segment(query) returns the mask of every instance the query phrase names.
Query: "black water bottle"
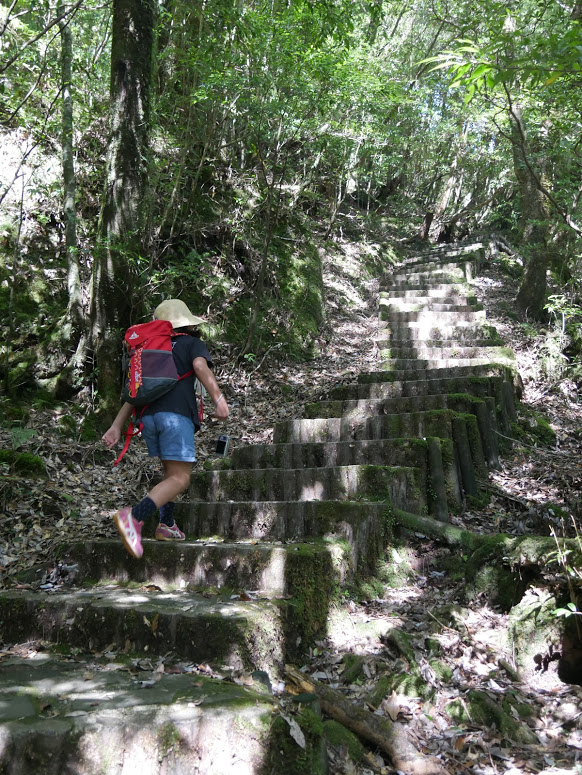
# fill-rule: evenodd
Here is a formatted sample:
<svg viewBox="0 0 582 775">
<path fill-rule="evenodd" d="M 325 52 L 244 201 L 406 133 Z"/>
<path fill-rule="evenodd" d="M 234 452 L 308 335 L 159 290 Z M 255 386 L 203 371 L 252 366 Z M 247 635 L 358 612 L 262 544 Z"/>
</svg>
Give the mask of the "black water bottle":
<svg viewBox="0 0 582 775">
<path fill-rule="evenodd" d="M 218 438 L 216 448 L 216 454 L 223 457 L 226 457 L 228 453 L 229 443 L 229 435 L 220 435 Z"/>
</svg>

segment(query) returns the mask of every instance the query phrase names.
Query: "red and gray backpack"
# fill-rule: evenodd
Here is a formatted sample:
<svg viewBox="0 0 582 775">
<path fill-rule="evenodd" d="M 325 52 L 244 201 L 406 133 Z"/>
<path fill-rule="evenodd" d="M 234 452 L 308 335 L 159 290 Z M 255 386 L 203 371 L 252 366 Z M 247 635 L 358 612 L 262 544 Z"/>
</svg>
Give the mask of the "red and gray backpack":
<svg viewBox="0 0 582 775">
<path fill-rule="evenodd" d="M 146 407 L 155 400 L 170 391 L 180 380 L 194 374 L 193 369 L 182 375 L 178 374 L 172 351 L 172 336 L 182 335 L 174 332 L 171 322 L 163 320 L 155 320 L 151 322 L 134 325 L 127 329 L 124 338 L 123 377 L 122 400 L 134 406 L 133 419 L 130 421 L 123 450 L 113 465 L 118 465 L 129 447 L 132 436 L 137 435 L 143 428 L 141 417 Z"/>
</svg>

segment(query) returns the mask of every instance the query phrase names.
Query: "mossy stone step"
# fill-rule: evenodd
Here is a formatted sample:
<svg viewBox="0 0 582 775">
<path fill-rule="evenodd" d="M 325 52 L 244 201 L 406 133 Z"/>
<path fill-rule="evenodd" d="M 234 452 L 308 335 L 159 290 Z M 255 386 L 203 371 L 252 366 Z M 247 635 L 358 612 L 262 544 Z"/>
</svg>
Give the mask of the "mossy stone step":
<svg viewBox="0 0 582 775">
<path fill-rule="evenodd" d="M 451 270 L 436 270 L 430 271 L 411 272 L 405 274 L 396 273 L 386 276 L 379 282 L 382 289 L 422 286 L 465 285 L 467 279 L 461 268 L 457 271 Z"/>
<path fill-rule="evenodd" d="M 332 442 L 298 443 L 253 445 L 235 449 L 231 459 L 233 469 L 246 469 L 281 468 L 286 470 L 359 465 L 363 459 L 370 465 L 418 467 L 425 470 L 427 465 L 428 443 L 426 439 L 385 439 Z"/>
<path fill-rule="evenodd" d="M 384 415 L 366 416 L 357 422 L 349 418 L 343 417 L 295 419 L 277 423 L 274 427 L 273 443 L 302 443 L 348 441 L 364 439 L 423 438 L 434 436 L 441 438 L 452 438 L 450 427 L 451 420 L 457 413 L 449 409 L 442 409 Z M 469 422 L 477 422 L 473 414 L 467 416 Z"/>
<path fill-rule="evenodd" d="M 367 465 L 408 467 L 418 469 L 424 481 L 424 488 L 429 495 L 428 504 L 429 513 L 438 513 L 443 520 L 450 510 L 458 510 L 462 500 L 451 440 L 434 438 L 426 439 L 407 438 L 384 440 L 362 440 L 347 442 L 324 442 L 316 443 L 255 445 L 235 450 L 231 460 L 235 469 L 248 468 L 256 469 L 269 468 L 288 470 L 305 467 L 330 467 L 357 465 L 359 461 L 366 460 Z"/>
<path fill-rule="evenodd" d="M 434 301 L 440 303 L 467 303 L 466 298 L 472 298 L 474 295 L 473 290 L 469 293 L 457 291 L 454 287 L 450 289 L 445 293 L 436 289 L 411 290 L 403 288 L 398 288 L 387 291 L 380 291 L 379 296 L 379 303 L 382 304 L 391 299 L 400 299 L 403 301 L 415 301 L 419 299 L 426 300 L 432 299 Z"/>
<path fill-rule="evenodd" d="M 461 413 L 446 409 L 430 411 L 368 417 L 357 423 L 345 418 L 313 419 L 293 420 L 277 424 L 274 430 L 274 442 L 295 442 L 330 441 L 356 439 L 422 438 L 431 437 L 453 440 L 455 459 L 459 467 L 463 488 L 467 494 L 476 495 L 479 489 L 478 480 L 486 476 L 485 456 L 478 419 L 474 414 Z M 495 465 L 495 457 L 489 449 L 488 459 L 492 457 Z"/>
<path fill-rule="evenodd" d="M 390 415 L 447 409 L 451 409 L 476 414 L 480 411 L 480 404 L 486 404 L 493 415 L 495 408 L 494 397 L 487 395 L 480 399 L 468 393 L 437 393 L 435 394 L 398 396 L 382 398 L 370 398 L 355 400 L 326 400 L 307 404 L 304 409 L 304 415 L 306 419 L 341 417 L 357 421 L 361 421 L 375 415 Z"/>
<path fill-rule="evenodd" d="M 288 544 L 284 546 L 268 542 L 231 543 L 227 542 L 197 542 L 187 541 L 179 543 L 144 540 L 144 555 L 138 562 L 128 554 L 120 539 L 77 542 L 63 546 L 60 553 L 67 563 L 79 566 L 75 582 L 83 584 L 107 581 L 155 584 L 163 590 L 184 589 L 203 591 L 203 588 L 231 589 L 235 592 L 246 590 L 256 591 L 260 597 L 292 596 L 296 594 L 295 560 L 299 551 L 304 554 L 302 569 L 312 577 L 316 576 L 321 565 L 331 567 L 327 554 L 333 555 L 333 566 L 339 578 L 347 577 L 350 558 L 344 556 L 344 546 L 330 543 Z"/>
<path fill-rule="evenodd" d="M 474 295 L 474 289 L 469 285 L 462 284 L 457 281 L 443 282 L 440 281 L 430 282 L 428 278 L 426 280 L 417 282 L 403 282 L 395 287 L 395 290 L 422 291 L 428 296 L 429 292 L 439 291 L 441 295 L 447 295 L 450 293 L 463 294 L 469 296 Z M 383 285 L 380 283 L 380 290 L 390 292 L 392 286 L 388 285 Z"/>
<path fill-rule="evenodd" d="M 190 536 L 229 540 L 259 540 L 263 539 L 281 541 L 323 538 L 327 540 L 341 539 L 349 551 L 352 570 L 362 576 L 373 574 L 378 559 L 383 551 L 385 526 L 389 522 L 392 509 L 391 504 L 365 502 L 335 501 L 231 501 L 227 502 L 179 502 L 176 506 L 176 516 L 183 530 Z"/>
<path fill-rule="evenodd" d="M 423 356 L 433 350 L 453 350 L 468 358 L 471 351 L 481 352 L 482 348 L 493 347 L 505 347 L 504 341 L 500 339 L 471 337 L 451 339 L 407 338 L 399 332 L 375 340 L 383 357 L 386 352 L 394 353 L 394 357 L 406 357 L 407 352 L 419 356 Z"/>
<path fill-rule="evenodd" d="M 481 241 L 475 241 L 465 244 L 459 244 L 454 247 L 448 245 L 441 248 L 437 247 L 431 247 L 425 250 L 417 251 L 414 256 L 401 262 L 397 267 L 412 267 L 424 264 L 428 267 L 433 266 L 438 266 L 443 262 L 480 262 L 484 257 L 484 243 Z"/>
<path fill-rule="evenodd" d="M 271 677 L 280 676 L 286 660 L 301 659 L 308 644 L 325 635 L 329 608 L 334 589 L 340 578 L 331 551 L 323 552 L 311 544 L 305 544 L 289 555 L 288 579 L 293 579 L 294 596 L 274 599 L 232 599 L 228 592 L 223 596 L 210 589 L 201 594 L 187 590 L 153 591 L 150 585 L 137 590 L 116 586 L 61 590 L 50 593 L 10 590 L 0 592 L 0 627 L 5 643 L 17 643 L 38 640 L 96 651 L 110 650 L 132 651 L 162 656 L 172 652 L 181 659 L 240 670 L 265 670 Z"/>
<path fill-rule="evenodd" d="M 396 313 L 403 313 L 417 311 L 424 311 L 426 316 L 429 313 L 439 313 L 478 312 L 483 310 L 482 306 L 471 301 L 470 297 L 451 303 L 441 302 L 439 298 L 428 298 L 420 297 L 416 299 L 401 299 L 392 297 L 380 303 L 380 315 Z M 440 315 L 437 315 L 435 319 L 440 319 Z"/>
<path fill-rule="evenodd" d="M 459 393 L 463 392 L 480 397 L 495 395 L 498 391 L 498 385 L 503 383 L 505 377 L 499 376 L 471 376 L 457 377 L 453 376 L 418 380 L 404 380 L 382 379 L 383 377 L 392 375 L 383 372 L 359 374 L 360 382 L 333 387 L 329 394 L 329 400 L 349 401 L 369 399 L 384 399 L 394 397 L 429 395 L 448 393 Z"/>
<path fill-rule="evenodd" d="M 285 657 L 286 641 L 279 605 L 265 600 L 248 602 L 222 599 L 184 591 L 166 592 L 141 591 L 118 588 L 112 589 L 95 587 L 85 590 L 77 589 L 47 593 L 10 590 L 0 592 L 0 624 L 5 641 L 17 643 L 39 639 L 54 643 L 66 643 L 70 646 L 99 651 L 106 649 L 136 651 L 162 656 L 172 651 L 181 658 L 195 662 L 229 666 L 238 669 L 262 669 L 273 675 L 279 671 Z"/>
<path fill-rule="evenodd" d="M 474 306 L 464 305 L 435 305 L 431 308 L 418 304 L 411 303 L 399 308 L 395 307 L 383 308 L 379 314 L 380 322 L 403 324 L 404 323 L 426 323 L 434 325 L 453 325 L 458 322 L 481 323 L 486 319 L 485 309 L 479 309 Z"/>
<path fill-rule="evenodd" d="M 378 366 L 380 370 L 393 371 L 405 371 L 416 372 L 421 370 L 442 369 L 451 369 L 457 367 L 487 366 L 493 362 L 491 358 L 482 357 L 464 358 L 459 357 L 441 358 L 389 358 L 380 360 Z M 499 356 L 495 358 L 495 362 L 510 366 L 512 365 L 514 357 L 501 358 Z"/>
<path fill-rule="evenodd" d="M 478 303 L 474 288 L 468 285 L 451 284 L 445 287 L 422 285 L 418 284 L 411 286 L 402 286 L 394 289 L 380 290 L 379 297 L 379 306 L 385 306 L 389 304 L 400 305 L 413 304 L 449 304 L 464 305 L 469 304 L 474 305 Z"/>
<path fill-rule="evenodd" d="M 278 469 L 249 469 L 195 472 L 192 477 L 188 496 L 191 501 L 247 500 L 252 501 L 292 500 L 297 501 L 326 500 L 382 500 L 399 506 L 405 503 L 413 504 L 413 510 L 417 509 L 421 512 L 427 506 L 423 472 L 416 468 L 366 465 L 352 465 L 326 468 L 294 469 L 285 471 Z"/>
<path fill-rule="evenodd" d="M 394 274 L 405 274 L 410 271 L 430 272 L 434 270 L 439 271 L 454 271 L 460 268 L 464 272 L 467 277 L 471 278 L 475 276 L 481 261 L 479 255 L 473 253 L 473 255 L 449 254 L 444 253 L 435 255 L 433 259 L 429 260 L 424 259 L 422 254 L 417 254 L 421 257 L 405 261 L 394 267 Z"/>
<path fill-rule="evenodd" d="M 481 322 L 459 321 L 453 324 L 446 322 L 431 321 L 427 319 L 423 321 L 401 322 L 394 322 L 382 329 L 376 340 L 381 348 L 383 342 L 396 341 L 403 343 L 407 341 L 411 343 L 434 341 L 452 341 L 456 343 L 483 342 L 494 344 L 502 342 L 496 330 L 491 326 L 486 325 Z"/>
<path fill-rule="evenodd" d="M 375 382 L 363 382 L 334 388 L 330 393 L 330 400 L 351 401 L 374 399 L 382 400 L 393 397 L 418 396 L 465 393 L 478 398 L 494 397 L 497 416 L 500 427 L 507 431 L 516 417 L 514 384 L 504 376 L 480 376 L 452 377 L 437 379 L 411 380 Z"/>
<path fill-rule="evenodd" d="M 340 417 L 356 422 L 361 422 L 375 415 L 402 416 L 419 412 L 427 412 L 450 409 L 460 413 L 474 414 L 477 419 L 481 443 L 488 465 L 497 468 L 499 461 L 498 457 L 499 449 L 497 438 L 497 420 L 495 398 L 488 396 L 479 398 L 466 394 L 437 394 L 433 395 L 410 396 L 381 399 L 369 399 L 354 401 L 325 401 L 306 405 L 304 412 L 307 419 Z"/>
<path fill-rule="evenodd" d="M 60 655 L 40 650 L 34 658 L 9 657 L 3 660 L 0 687 L 1 762 L 3 771 L 9 775 L 20 773 L 42 773 L 46 775 L 111 773 L 140 771 L 149 775 L 180 775 L 197 772 L 213 775 L 235 772 L 239 775 L 256 775 L 267 752 L 277 756 L 279 748 L 271 739 L 270 729 L 276 715 L 272 696 L 249 676 L 250 688 L 188 672 L 169 674 L 133 668 L 131 660 L 124 654 L 100 659 L 88 654 Z M 284 772 L 286 762 L 281 759 L 279 772 Z"/>
<path fill-rule="evenodd" d="M 504 346 L 486 344 L 484 345 L 466 346 L 462 343 L 457 343 L 452 346 L 430 346 L 426 343 L 419 341 L 410 346 L 395 346 L 391 344 L 390 347 L 380 350 L 380 356 L 382 360 L 394 358 L 407 360 L 417 358 L 432 360 L 440 359 L 449 360 L 456 358 L 462 359 L 488 359 L 495 362 L 501 362 L 507 360 L 514 360 L 515 356 L 512 349 Z"/>
<path fill-rule="evenodd" d="M 389 382 L 423 381 L 427 380 L 454 379 L 472 377 L 500 377 L 510 383 L 514 384 L 515 378 L 515 364 L 508 365 L 499 363 L 487 363 L 470 366 L 456 366 L 448 368 L 419 369 L 415 372 L 394 370 L 390 371 L 378 370 L 367 372 L 361 372 L 358 376 L 358 383 L 363 384 Z"/>
</svg>

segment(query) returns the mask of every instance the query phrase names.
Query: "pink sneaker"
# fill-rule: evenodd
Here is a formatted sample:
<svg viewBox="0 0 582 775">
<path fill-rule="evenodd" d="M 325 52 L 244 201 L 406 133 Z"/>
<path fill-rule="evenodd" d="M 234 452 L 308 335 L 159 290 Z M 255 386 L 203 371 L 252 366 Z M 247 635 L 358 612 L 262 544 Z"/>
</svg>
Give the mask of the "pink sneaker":
<svg viewBox="0 0 582 775">
<path fill-rule="evenodd" d="M 126 507 L 117 512 L 113 518 L 127 551 L 134 557 L 138 559 L 143 555 L 143 548 L 141 540 L 141 530 L 144 523 L 138 521 L 133 518 L 130 507 Z"/>
<path fill-rule="evenodd" d="M 155 539 L 162 541 L 180 541 L 185 540 L 185 535 L 178 527 L 176 523 L 170 527 L 163 523 L 159 523 L 155 532 Z"/>
</svg>

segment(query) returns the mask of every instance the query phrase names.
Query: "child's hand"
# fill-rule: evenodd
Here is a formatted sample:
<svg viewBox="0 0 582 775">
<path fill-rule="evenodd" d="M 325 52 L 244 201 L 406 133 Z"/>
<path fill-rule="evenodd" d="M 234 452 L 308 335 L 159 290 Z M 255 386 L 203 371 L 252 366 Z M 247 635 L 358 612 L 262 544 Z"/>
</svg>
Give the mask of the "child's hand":
<svg viewBox="0 0 582 775">
<path fill-rule="evenodd" d="M 119 442 L 121 435 L 120 429 L 116 426 L 112 425 L 106 432 L 102 437 L 102 439 L 109 449 L 113 447 Z"/>
<path fill-rule="evenodd" d="M 214 415 L 217 419 L 222 420 L 226 419 L 229 414 L 229 408 L 225 398 L 222 395 L 220 399 L 214 408 Z"/>
</svg>

